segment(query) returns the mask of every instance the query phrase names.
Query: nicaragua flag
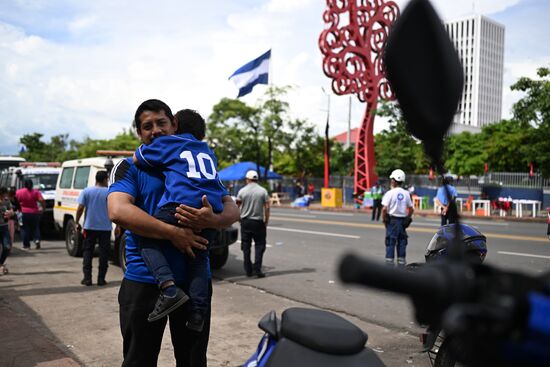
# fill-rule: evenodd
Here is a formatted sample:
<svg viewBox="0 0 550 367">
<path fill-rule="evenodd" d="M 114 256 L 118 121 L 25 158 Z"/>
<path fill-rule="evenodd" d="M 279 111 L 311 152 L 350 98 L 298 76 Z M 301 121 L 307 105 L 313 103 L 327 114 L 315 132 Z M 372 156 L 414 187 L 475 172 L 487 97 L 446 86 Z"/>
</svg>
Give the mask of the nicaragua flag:
<svg viewBox="0 0 550 367">
<path fill-rule="evenodd" d="M 244 96 L 252 91 L 253 87 L 257 84 L 268 84 L 269 63 L 271 54 L 271 49 L 264 54 L 241 67 L 232 74 L 228 80 L 232 80 L 239 89 L 238 97 Z"/>
</svg>

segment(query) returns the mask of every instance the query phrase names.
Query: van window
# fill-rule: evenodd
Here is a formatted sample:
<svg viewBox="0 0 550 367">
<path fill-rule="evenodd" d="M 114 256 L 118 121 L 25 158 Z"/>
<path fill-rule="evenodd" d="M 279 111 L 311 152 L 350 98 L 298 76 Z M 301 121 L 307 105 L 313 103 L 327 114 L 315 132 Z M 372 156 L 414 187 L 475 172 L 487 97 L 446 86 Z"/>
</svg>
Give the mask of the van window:
<svg viewBox="0 0 550 367">
<path fill-rule="evenodd" d="M 59 187 L 62 188 L 71 188 L 71 184 L 74 170 L 74 166 L 69 168 L 64 168 L 62 172 Z"/>
<path fill-rule="evenodd" d="M 77 168 L 74 180 L 73 188 L 76 189 L 83 189 L 87 187 L 88 185 L 88 179 L 90 170 L 90 166 L 85 166 L 87 167 L 79 167 Z"/>
</svg>

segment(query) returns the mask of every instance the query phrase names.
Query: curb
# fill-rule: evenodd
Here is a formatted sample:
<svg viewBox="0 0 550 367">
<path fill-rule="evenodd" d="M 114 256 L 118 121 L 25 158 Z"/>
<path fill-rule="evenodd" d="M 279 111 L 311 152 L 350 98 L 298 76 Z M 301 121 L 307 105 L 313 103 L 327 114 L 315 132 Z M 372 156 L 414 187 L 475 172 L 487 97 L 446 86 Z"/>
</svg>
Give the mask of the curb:
<svg viewBox="0 0 550 367">
<path fill-rule="evenodd" d="M 512 216 L 503 217 L 497 216 L 475 216 L 469 213 L 462 212 L 459 217 L 464 218 L 491 221 L 512 222 L 543 223 L 547 223 L 547 217 L 525 217 L 519 218 Z M 346 207 L 333 208 L 331 207 L 323 207 L 319 204 L 313 204 L 307 207 L 300 207 L 292 206 L 289 204 L 283 204 L 279 205 L 272 205 L 271 208 L 291 209 L 298 210 L 310 210 L 327 211 L 338 212 L 361 213 L 365 214 L 373 212 L 372 210 L 363 208 L 359 209 L 356 209 L 350 206 Z M 415 210 L 414 215 L 424 217 L 433 217 L 440 218 L 439 214 L 433 212 L 433 210 Z"/>
</svg>

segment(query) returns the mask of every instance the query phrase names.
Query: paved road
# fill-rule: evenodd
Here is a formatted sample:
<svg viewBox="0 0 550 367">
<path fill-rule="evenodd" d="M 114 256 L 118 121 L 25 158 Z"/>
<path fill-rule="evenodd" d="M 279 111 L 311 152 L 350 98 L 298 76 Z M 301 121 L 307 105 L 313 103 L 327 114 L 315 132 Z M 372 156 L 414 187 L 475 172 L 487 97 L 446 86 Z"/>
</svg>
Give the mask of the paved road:
<svg viewBox="0 0 550 367">
<path fill-rule="evenodd" d="M 259 281 L 254 280 L 255 285 L 269 292 L 323 308 L 347 313 L 366 321 L 376 323 L 396 330 L 417 333 L 421 330 L 414 325 L 411 306 L 407 299 L 381 291 L 345 286 L 340 284 L 336 276 L 337 263 L 342 254 L 349 251 L 380 260 L 384 258 L 384 228 L 381 223 L 371 222 L 369 215 L 354 213 L 342 213 L 319 211 L 309 211 L 277 208 L 272 210 L 272 217 L 268 231 L 268 247 L 264 262 L 269 276 Z M 507 269 L 517 269 L 533 275 L 550 269 L 550 241 L 545 237 L 546 225 L 542 223 L 532 223 L 474 220 L 464 221 L 477 227 L 488 237 L 489 254 L 486 262 Z M 416 217 L 409 231 L 408 262 L 423 262 L 425 248 L 440 224 L 437 217 Z M 227 280 L 245 284 L 250 281 L 242 278 L 242 255 L 238 244 L 231 247 L 228 264 L 215 275 Z"/>
</svg>

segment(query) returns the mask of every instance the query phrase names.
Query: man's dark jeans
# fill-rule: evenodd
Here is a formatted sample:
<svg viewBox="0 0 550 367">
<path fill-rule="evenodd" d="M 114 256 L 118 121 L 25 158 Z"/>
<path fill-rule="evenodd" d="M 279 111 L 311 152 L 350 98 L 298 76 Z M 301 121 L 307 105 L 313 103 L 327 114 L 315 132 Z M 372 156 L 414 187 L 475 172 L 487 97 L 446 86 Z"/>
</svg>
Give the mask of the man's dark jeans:
<svg viewBox="0 0 550 367">
<path fill-rule="evenodd" d="M 209 280 L 208 276 L 209 272 L 208 265 L 208 249 L 204 250 L 192 249 L 195 255 L 195 259 L 189 259 L 187 264 L 189 279 L 189 294 L 193 311 L 197 312 L 204 316 L 209 306 L 209 299 L 208 288 Z M 142 257 L 146 265 L 153 275 L 159 287 L 164 283 L 168 281 L 175 281 L 172 271 L 165 257 L 161 250 L 162 246 L 166 246 L 166 241 L 141 237 L 139 242 Z M 158 219 L 168 224 L 177 225 L 177 220 L 174 215 L 176 207 L 180 204 L 171 203 L 164 206 L 158 209 L 154 216 Z M 213 229 L 205 229 L 199 235 L 207 239 L 209 243 L 216 239 L 217 232 Z"/>
<path fill-rule="evenodd" d="M 382 207 L 382 199 L 375 199 L 373 200 L 372 215 L 371 220 L 375 220 L 379 221 L 381 213 Z"/>
<path fill-rule="evenodd" d="M 23 231 L 23 246 L 29 249 L 31 241 L 40 241 L 40 225 L 41 213 L 22 213 Z"/>
<path fill-rule="evenodd" d="M 408 242 L 408 236 L 406 232 L 405 228 L 403 224 L 405 218 L 391 216 L 386 230 L 386 262 L 393 264 L 395 256 L 395 252 L 397 251 L 398 265 L 406 265 L 406 249 Z"/>
<path fill-rule="evenodd" d="M 204 318 L 205 322 L 203 330 L 199 333 L 186 327 L 190 312 L 190 307 L 187 303 L 172 312 L 167 316 L 155 322 L 147 322 L 148 315 L 154 307 L 158 297 L 158 288 L 153 284 L 131 281 L 125 278 L 122 282 L 118 296 L 120 315 L 120 326 L 123 339 L 123 367 L 156 366 L 167 320 L 169 320 L 170 333 L 177 366 L 188 367 L 207 367 L 207 358 L 206 358 L 210 327 L 210 306 Z M 211 284 L 209 279 L 208 284 L 208 298 L 209 304 L 212 292 Z M 187 284 L 177 284 L 182 290 L 187 291 Z"/>
<path fill-rule="evenodd" d="M 98 279 L 105 279 L 108 267 L 108 263 L 110 247 L 110 243 L 111 231 L 86 230 L 83 247 L 83 271 L 85 279 L 92 279 L 92 260 L 96 242 L 99 244 L 99 262 Z"/>
<path fill-rule="evenodd" d="M 244 269 L 247 274 L 248 275 L 261 273 L 263 257 L 266 247 L 266 227 L 263 220 L 245 219 L 241 219 L 241 248 L 243 252 L 244 262 Z M 252 265 L 251 258 L 251 250 L 252 240 L 254 240 L 255 246 L 255 261 Z"/>
</svg>

